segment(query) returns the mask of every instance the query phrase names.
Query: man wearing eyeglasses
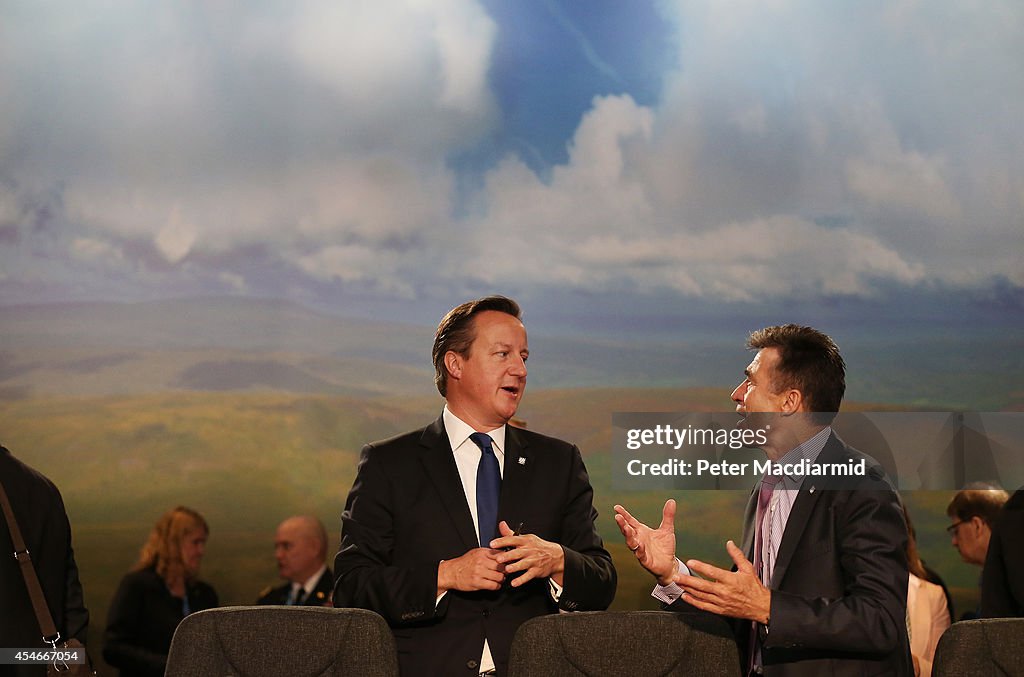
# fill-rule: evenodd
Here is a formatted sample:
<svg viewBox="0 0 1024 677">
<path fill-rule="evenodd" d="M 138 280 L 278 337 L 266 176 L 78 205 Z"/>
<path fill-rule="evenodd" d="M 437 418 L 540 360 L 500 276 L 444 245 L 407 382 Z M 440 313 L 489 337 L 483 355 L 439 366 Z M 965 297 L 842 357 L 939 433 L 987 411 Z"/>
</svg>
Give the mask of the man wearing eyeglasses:
<svg viewBox="0 0 1024 677">
<path fill-rule="evenodd" d="M 953 519 L 953 523 L 947 528 L 952 544 L 959 552 L 964 562 L 978 566 L 984 565 L 989 546 L 993 525 L 1008 497 L 1007 492 L 990 484 L 977 483 L 957 492 L 947 508 L 947 515 Z"/>
<path fill-rule="evenodd" d="M 985 483 L 974 483 L 956 493 L 947 508 L 947 515 L 954 521 L 946 529 L 951 539 L 951 543 L 959 552 L 964 562 L 981 567 L 985 565 L 992 532 L 992 527 L 1008 498 L 1007 492 L 993 485 Z M 968 620 L 980 617 L 980 606 L 976 609 L 966 612 L 961 616 L 960 620 Z"/>
</svg>

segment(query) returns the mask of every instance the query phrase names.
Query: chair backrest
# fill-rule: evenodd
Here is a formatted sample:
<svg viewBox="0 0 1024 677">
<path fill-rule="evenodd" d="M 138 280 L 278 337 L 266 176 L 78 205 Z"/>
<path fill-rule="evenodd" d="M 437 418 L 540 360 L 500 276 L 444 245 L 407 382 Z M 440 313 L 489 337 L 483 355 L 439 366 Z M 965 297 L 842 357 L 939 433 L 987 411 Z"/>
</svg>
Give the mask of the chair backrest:
<svg viewBox="0 0 1024 677">
<path fill-rule="evenodd" d="M 933 677 L 980 677 L 1024 675 L 1024 618 L 1007 619 L 981 619 L 956 622 L 945 631 L 939 640 L 933 664 Z"/>
<path fill-rule="evenodd" d="M 589 677 L 617 677 L 623 675 L 654 677 L 685 675 L 693 677 L 738 677 L 741 672 L 736 640 L 731 628 L 723 619 L 707 614 L 684 614 L 656 611 L 626 611 L 622 612 L 589 612 L 540 616 L 520 625 L 512 643 L 508 677 L 532 677 L 536 675 L 585 675 Z"/>
<path fill-rule="evenodd" d="M 189 615 L 179 625 L 174 635 L 168 658 L 166 677 L 205 675 L 252 677 L 285 675 L 300 677 L 353 675 L 379 677 L 398 676 L 397 656 L 393 635 L 384 619 L 368 610 L 294 606 L 247 606 L 210 609 Z"/>
</svg>

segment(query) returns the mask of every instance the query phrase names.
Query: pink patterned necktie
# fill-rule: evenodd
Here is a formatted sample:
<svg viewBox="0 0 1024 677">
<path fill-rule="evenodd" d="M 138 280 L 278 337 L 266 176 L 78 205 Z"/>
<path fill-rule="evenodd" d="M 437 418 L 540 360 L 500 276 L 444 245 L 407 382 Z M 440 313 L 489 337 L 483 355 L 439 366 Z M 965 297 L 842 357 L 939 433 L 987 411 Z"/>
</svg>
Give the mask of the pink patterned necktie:
<svg viewBox="0 0 1024 677">
<path fill-rule="evenodd" d="M 764 538 L 764 522 L 774 490 L 782 477 L 765 475 L 762 479 L 759 490 L 755 524 L 753 563 L 754 569 L 763 585 L 770 588 L 770 574 L 764 562 L 764 551 L 771 548 L 779 536 L 774 533 L 775 519 L 769 519 L 769 531 L 767 543 Z M 757 668 L 762 665 L 762 659 L 760 641 L 757 622 L 752 622 L 749 649 L 748 675 L 758 674 Z"/>
<path fill-rule="evenodd" d="M 777 536 L 772 529 L 774 520 L 769 522 L 769 537 L 766 543 L 764 539 L 764 522 L 773 493 L 781 478 L 773 476 L 765 476 L 761 482 L 759 491 L 756 518 L 756 530 L 754 536 L 754 568 L 765 587 L 769 585 L 770 581 L 763 557 L 766 548 L 770 548 Z"/>
</svg>

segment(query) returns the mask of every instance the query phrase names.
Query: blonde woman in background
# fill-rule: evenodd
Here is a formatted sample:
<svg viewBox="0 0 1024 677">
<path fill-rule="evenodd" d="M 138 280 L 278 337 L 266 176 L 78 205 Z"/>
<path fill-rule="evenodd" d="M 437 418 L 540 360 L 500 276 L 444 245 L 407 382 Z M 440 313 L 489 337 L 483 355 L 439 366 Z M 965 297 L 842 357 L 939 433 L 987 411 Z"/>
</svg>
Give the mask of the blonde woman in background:
<svg viewBox="0 0 1024 677">
<path fill-rule="evenodd" d="M 918 552 L 914 528 L 904 505 L 904 515 L 908 526 L 907 559 L 910 572 L 907 603 L 908 625 L 915 677 L 930 677 L 936 648 L 941 635 L 950 626 L 951 621 L 945 593 L 940 586 L 930 581 Z"/>
<path fill-rule="evenodd" d="M 175 630 L 179 622 L 190 613 L 217 606 L 218 600 L 213 587 L 197 579 L 209 532 L 208 525 L 199 512 L 180 506 L 160 516 L 141 551 L 139 561 L 122 580 L 110 606 L 103 655 L 109 665 L 119 668 L 121 677 L 158 677 L 164 674 L 168 651 Z"/>
</svg>

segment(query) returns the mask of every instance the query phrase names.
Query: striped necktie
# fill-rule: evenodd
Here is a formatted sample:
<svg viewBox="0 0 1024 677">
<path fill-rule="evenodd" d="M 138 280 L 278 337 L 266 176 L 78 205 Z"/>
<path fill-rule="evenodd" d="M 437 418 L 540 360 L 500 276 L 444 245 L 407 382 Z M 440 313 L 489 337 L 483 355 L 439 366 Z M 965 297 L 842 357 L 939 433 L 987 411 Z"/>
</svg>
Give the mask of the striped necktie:
<svg viewBox="0 0 1024 677">
<path fill-rule="evenodd" d="M 772 569 L 774 568 L 773 553 L 777 551 L 778 542 L 781 537 L 781 518 L 776 510 L 769 510 L 772 495 L 781 477 L 765 475 L 760 484 L 755 523 L 753 563 L 754 569 L 764 586 L 770 588 Z M 757 674 L 762 663 L 761 645 L 759 631 L 759 623 L 752 621 L 751 630 L 748 674 Z"/>
</svg>

